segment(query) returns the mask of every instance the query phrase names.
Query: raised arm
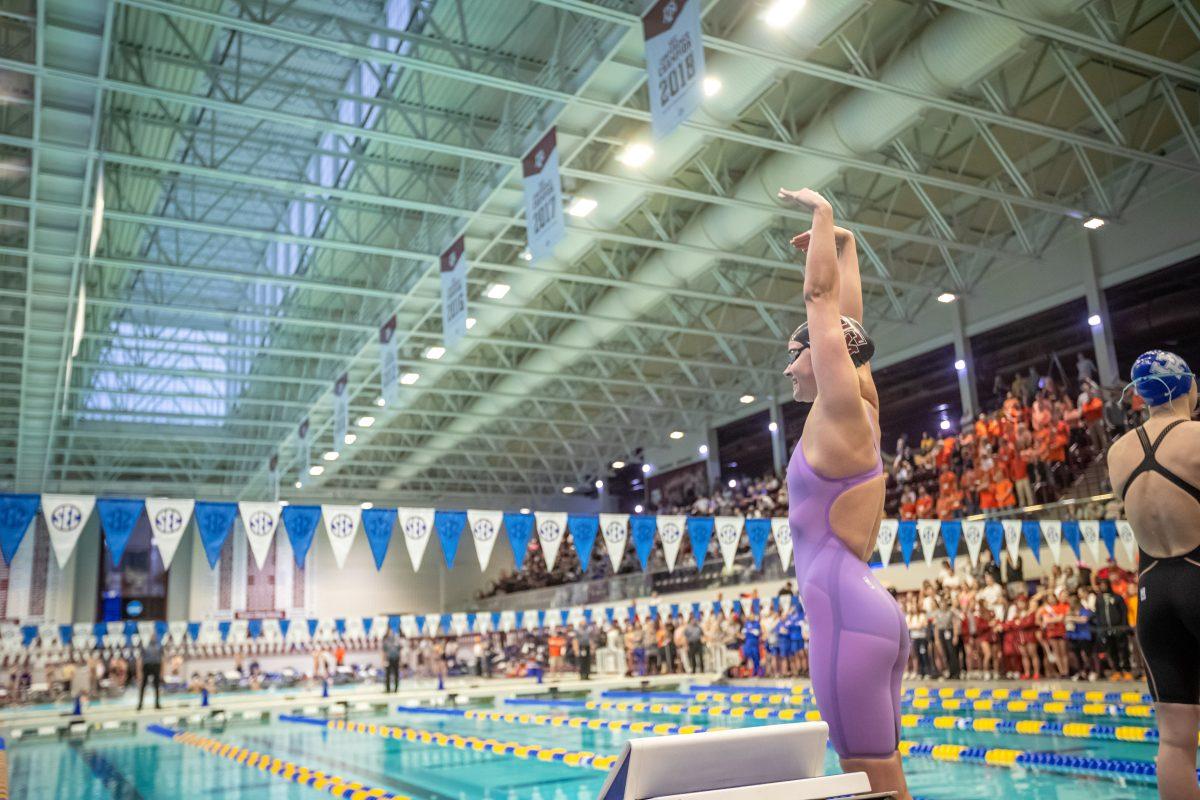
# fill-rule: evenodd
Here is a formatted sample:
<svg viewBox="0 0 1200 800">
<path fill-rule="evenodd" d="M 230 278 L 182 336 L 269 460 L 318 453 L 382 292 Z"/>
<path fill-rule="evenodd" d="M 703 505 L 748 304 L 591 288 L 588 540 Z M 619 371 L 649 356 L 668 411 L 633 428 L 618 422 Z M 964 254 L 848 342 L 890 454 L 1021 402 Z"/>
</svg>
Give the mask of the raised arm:
<svg viewBox="0 0 1200 800">
<path fill-rule="evenodd" d="M 863 304 L 861 278 L 854 234 L 849 230 L 835 225 L 833 229 L 836 248 L 838 269 L 840 281 L 839 302 L 840 313 L 862 324 L 863 320 Z M 792 245 L 807 253 L 812 234 L 811 230 L 797 235 L 791 241 Z"/>
</svg>

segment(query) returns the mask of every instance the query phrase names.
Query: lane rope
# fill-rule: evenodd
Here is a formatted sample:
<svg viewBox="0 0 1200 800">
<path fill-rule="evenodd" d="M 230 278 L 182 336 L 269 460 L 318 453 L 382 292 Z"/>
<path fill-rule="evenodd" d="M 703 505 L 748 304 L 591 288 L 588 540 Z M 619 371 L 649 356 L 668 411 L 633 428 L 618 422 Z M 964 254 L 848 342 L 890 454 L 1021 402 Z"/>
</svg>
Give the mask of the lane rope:
<svg viewBox="0 0 1200 800">
<path fill-rule="evenodd" d="M 1053 701 L 1077 703 L 1101 703 L 1123 705 L 1150 705 L 1153 699 L 1146 693 L 1134 691 L 1116 692 L 1069 690 L 993 688 L 974 687 L 966 688 L 917 686 L 903 689 L 901 697 L 936 697 L 942 699 L 970 699 Z M 773 694 L 783 693 L 812 695 L 811 685 L 775 686 L 703 685 L 694 684 L 689 687 L 689 693 L 704 691 L 728 692 L 732 690 Z"/>
</svg>

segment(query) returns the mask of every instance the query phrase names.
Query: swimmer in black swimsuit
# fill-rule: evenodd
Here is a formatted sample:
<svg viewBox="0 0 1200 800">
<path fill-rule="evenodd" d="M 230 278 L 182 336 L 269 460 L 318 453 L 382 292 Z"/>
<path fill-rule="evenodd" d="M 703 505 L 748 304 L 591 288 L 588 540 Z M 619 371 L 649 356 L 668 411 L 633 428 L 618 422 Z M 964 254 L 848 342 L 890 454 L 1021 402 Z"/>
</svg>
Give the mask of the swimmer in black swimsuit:
<svg viewBox="0 0 1200 800">
<path fill-rule="evenodd" d="M 1190 421 L 1197 402 L 1196 378 L 1178 355 L 1152 350 L 1138 358 L 1133 367 L 1132 384 L 1150 409 L 1150 420 L 1135 430 L 1136 436 L 1126 436 L 1114 443 L 1108 455 L 1110 478 L 1123 503 L 1139 546 L 1137 640 L 1147 667 L 1147 680 L 1155 704 L 1160 740 L 1157 768 L 1160 797 L 1172 800 L 1200 800 L 1196 774 L 1197 733 L 1200 728 L 1200 423 Z"/>
</svg>

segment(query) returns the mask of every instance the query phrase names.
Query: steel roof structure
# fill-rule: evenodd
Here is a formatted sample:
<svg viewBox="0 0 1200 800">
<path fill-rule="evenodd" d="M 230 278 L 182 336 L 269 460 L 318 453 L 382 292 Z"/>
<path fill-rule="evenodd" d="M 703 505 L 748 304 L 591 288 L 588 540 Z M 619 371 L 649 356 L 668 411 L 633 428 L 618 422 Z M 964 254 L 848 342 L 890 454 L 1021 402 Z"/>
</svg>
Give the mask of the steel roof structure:
<svg viewBox="0 0 1200 800">
<path fill-rule="evenodd" d="M 811 0 L 785 29 L 766 25 L 762 1 L 702 0 L 708 70 L 721 88 L 637 170 L 616 159 L 627 143 L 650 141 L 638 0 L 13 0 L 0 15 L 0 488 L 254 498 L 266 492 L 268 458 L 279 453 L 287 486 L 296 478 L 298 422 L 308 417 L 325 473 L 309 481 L 304 496 L 435 499 L 453 492 L 530 495 L 557 490 L 674 427 L 697 426 L 737 410 L 740 395 L 778 389 L 780 342 L 802 314 L 803 264 L 787 244 L 808 218 L 774 202 L 775 187 L 809 185 L 824 190 L 861 239 L 867 315 L 885 325 L 914 326 L 941 291 L 966 293 L 995 268 L 1038 259 L 1064 230 L 1093 215 L 1116 220 L 1151 175 L 1200 176 L 1200 13 L 1192 0 Z M 519 160 L 552 124 L 557 126 L 567 198 L 594 198 L 596 211 L 570 222 L 553 260 L 527 263 Z M 424 354 L 441 340 L 437 255 L 459 232 L 467 236 L 473 328 L 457 349 L 434 361 Z M 378 326 L 395 313 L 403 368 L 420 376 L 388 407 L 379 407 Z M 332 383 L 348 371 L 354 444 L 330 462 Z M 484 296 L 493 282 L 512 286 L 503 300 Z"/>
</svg>

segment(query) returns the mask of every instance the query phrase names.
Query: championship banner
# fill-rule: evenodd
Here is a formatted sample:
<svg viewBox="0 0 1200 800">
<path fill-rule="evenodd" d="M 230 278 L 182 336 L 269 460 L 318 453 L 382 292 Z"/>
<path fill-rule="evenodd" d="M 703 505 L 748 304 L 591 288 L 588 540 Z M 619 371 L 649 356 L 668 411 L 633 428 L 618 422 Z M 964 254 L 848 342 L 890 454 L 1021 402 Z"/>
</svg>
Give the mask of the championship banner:
<svg viewBox="0 0 1200 800">
<path fill-rule="evenodd" d="M 379 329 L 379 342 L 381 393 L 387 403 L 392 403 L 396 397 L 398 386 L 398 340 L 395 335 L 397 322 L 396 316 L 392 315 Z"/>
<path fill-rule="evenodd" d="M 547 570 L 552 571 L 566 530 L 567 512 L 535 512 L 535 521 L 538 538 L 540 543 Z"/>
<path fill-rule="evenodd" d="M 659 537 L 662 543 L 664 555 L 669 573 L 673 572 L 682 540 L 687 517 L 683 515 L 659 515 L 658 520 L 658 527 Z"/>
<path fill-rule="evenodd" d="M 222 548 L 229 534 L 238 512 L 237 504 L 230 502 L 213 502 L 197 501 L 194 510 L 198 534 L 205 552 L 210 568 L 215 568 L 219 560 Z"/>
<path fill-rule="evenodd" d="M 555 247 L 565 234 L 561 180 L 559 174 L 559 158 L 556 142 L 556 130 L 552 127 L 524 158 L 522 162 L 527 241 L 534 262 L 552 254 Z"/>
<path fill-rule="evenodd" d="M 1036 561 L 1040 564 L 1040 527 L 1037 521 L 1026 520 L 1021 523 L 1022 532 L 1027 545 L 1032 551 Z"/>
<path fill-rule="evenodd" d="M 465 254 L 465 237 L 460 236 L 441 254 L 440 261 L 442 304 L 443 343 L 446 350 L 451 351 L 466 332 L 467 306 L 467 274 L 469 267 Z"/>
<path fill-rule="evenodd" d="M 513 554 L 516 571 L 523 569 L 530 539 L 533 533 L 534 519 L 533 514 L 508 513 L 503 514 L 504 525 Z"/>
<path fill-rule="evenodd" d="M 973 568 L 978 564 L 979 556 L 985 536 L 985 521 L 962 521 L 963 536 L 966 542 L 970 564 Z"/>
<path fill-rule="evenodd" d="M 503 512 L 496 510 L 487 510 L 467 509 L 467 516 L 481 572 L 485 572 L 489 564 L 493 549 L 499 534 L 503 516 Z"/>
<path fill-rule="evenodd" d="M 119 566 L 130 537 L 144 509 L 144 501 L 139 499 L 122 499 L 102 498 L 97 501 L 97 510 L 105 540 L 114 568 Z"/>
<path fill-rule="evenodd" d="M 703 100 L 702 83 L 705 69 L 700 12 L 701 0 L 658 0 L 643 17 L 648 89 L 651 103 L 652 131 L 656 139 L 665 138 L 681 123 L 691 116 Z"/>
<path fill-rule="evenodd" d="M 911 558 L 917 535 L 917 527 L 915 521 L 907 520 L 902 520 L 899 524 L 897 535 L 903 560 L 906 567 L 910 566 L 911 562 Z"/>
<path fill-rule="evenodd" d="M 195 501 L 190 499 L 148 498 L 145 500 L 147 516 L 151 526 L 153 541 L 159 552 L 164 570 L 169 569 L 171 563 L 192 516 Z"/>
<path fill-rule="evenodd" d="M 348 426 L 348 417 L 349 395 L 347 390 L 348 378 L 348 373 L 343 373 L 334 384 L 333 411 L 333 450 L 338 453 L 342 451 Z"/>
<path fill-rule="evenodd" d="M 712 538 L 715 524 L 714 517 L 688 517 L 686 521 L 687 532 L 697 570 L 701 570 Z"/>
<path fill-rule="evenodd" d="M 63 569 L 72 554 L 75 546 L 95 507 L 96 499 L 93 495 L 60 495 L 44 494 L 41 499 L 42 513 L 58 566 Z"/>
<path fill-rule="evenodd" d="M 453 569 L 457 551 L 462 531 L 466 524 L 466 513 L 462 511 L 434 510 L 434 526 L 438 535 L 447 569 Z"/>
<path fill-rule="evenodd" d="M 726 569 L 732 570 L 745 518 L 724 516 L 715 518 L 716 535 L 719 549 Z"/>
<path fill-rule="evenodd" d="M 0 548 L 6 565 L 10 565 L 37 511 L 40 499 L 37 494 L 0 494 Z"/>
<path fill-rule="evenodd" d="M 957 520 L 948 520 L 941 523 L 941 534 L 945 547 L 947 557 L 953 565 L 957 556 L 962 533 L 962 523 Z"/>
<path fill-rule="evenodd" d="M 771 523 L 772 534 L 782 566 L 786 572 L 789 568 L 793 551 L 792 537 L 789 518 L 784 518 L 772 518 Z"/>
<path fill-rule="evenodd" d="M 362 511 L 361 520 L 378 572 L 381 568 L 386 556 L 392 533 L 397 521 L 397 510 L 390 508 L 370 508 Z"/>
<path fill-rule="evenodd" d="M 315 536 L 316 527 L 321 517 L 321 507 L 313 505 L 288 505 L 281 511 L 281 517 L 295 561 L 296 566 L 302 570 L 305 566 L 305 562 Z"/>
<path fill-rule="evenodd" d="M 357 535 L 362 511 L 361 506 L 355 505 L 322 505 L 322 517 L 324 525 L 335 559 L 338 568 L 342 569 Z"/>
<path fill-rule="evenodd" d="M 1117 535 L 1124 548 L 1130 562 L 1136 562 L 1137 546 L 1136 539 L 1131 524 L 1125 520 L 1116 520 Z"/>
<path fill-rule="evenodd" d="M 1042 537 L 1046 543 L 1054 563 L 1056 565 L 1060 564 L 1061 554 L 1062 532 L 1062 523 L 1058 520 L 1041 520 L 1039 524 Z"/>
<path fill-rule="evenodd" d="M 899 522 L 895 519 L 883 519 L 880 524 L 879 531 L 877 535 L 877 548 L 880 555 L 882 566 L 886 567 L 889 565 L 897 535 Z"/>
<path fill-rule="evenodd" d="M 618 571 L 627 545 L 629 530 L 629 516 L 621 514 L 600 513 L 599 520 L 601 529 L 614 574 Z"/>
<path fill-rule="evenodd" d="M 598 517 L 594 515 L 582 515 L 570 514 L 568 518 L 568 527 L 583 573 L 587 572 L 597 536 L 598 530 Z"/>
<path fill-rule="evenodd" d="M 1017 520 L 1004 520 L 1001 522 L 1007 552 L 1011 562 L 1015 563 L 1019 557 L 1019 551 L 1021 543 L 1021 522 Z"/>
<path fill-rule="evenodd" d="M 647 568 L 650 555 L 652 551 L 657 523 L 656 517 L 652 515 L 635 515 L 630 518 L 632 530 L 631 534 L 636 555 L 643 571 Z"/>
<path fill-rule="evenodd" d="M 747 519 L 745 523 L 747 539 L 749 543 L 754 565 L 756 570 L 761 570 L 765 554 L 766 544 L 771 535 L 771 525 L 768 519 Z"/>
<path fill-rule="evenodd" d="M 1095 565 L 1101 564 L 1103 560 L 1101 556 L 1099 530 L 1099 522 L 1092 520 L 1080 520 L 1078 523 L 1082 541 L 1087 545 L 1088 550 L 1092 557 L 1092 563 Z"/>
<path fill-rule="evenodd" d="M 303 483 L 307 482 L 311 465 L 311 451 L 308 437 L 310 425 L 307 416 L 299 425 L 297 429 L 298 442 L 298 446 L 300 450 L 301 468 L 300 476 L 299 480 Z"/>
<path fill-rule="evenodd" d="M 244 502 L 239 502 L 239 512 L 247 539 L 258 570 L 262 569 L 278 526 L 281 508 L 278 502 Z"/>
<path fill-rule="evenodd" d="M 399 526 L 404 535 L 404 539 L 414 572 L 419 570 L 429 540 L 433 529 L 435 512 L 434 508 L 399 508 L 398 512 Z"/>
<path fill-rule="evenodd" d="M 935 519 L 918 519 L 917 524 L 917 530 L 924 560 L 927 566 L 932 566 L 934 552 L 941 526 L 940 521 Z"/>
<path fill-rule="evenodd" d="M 280 478 L 279 469 L 279 457 L 277 453 L 268 460 L 268 492 L 273 500 L 278 501 L 279 497 Z"/>
</svg>

